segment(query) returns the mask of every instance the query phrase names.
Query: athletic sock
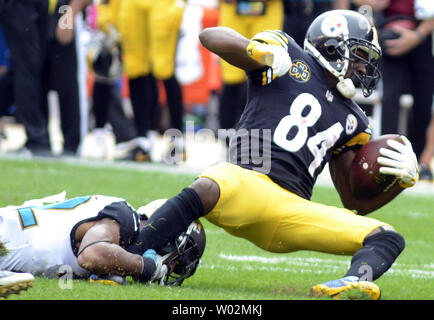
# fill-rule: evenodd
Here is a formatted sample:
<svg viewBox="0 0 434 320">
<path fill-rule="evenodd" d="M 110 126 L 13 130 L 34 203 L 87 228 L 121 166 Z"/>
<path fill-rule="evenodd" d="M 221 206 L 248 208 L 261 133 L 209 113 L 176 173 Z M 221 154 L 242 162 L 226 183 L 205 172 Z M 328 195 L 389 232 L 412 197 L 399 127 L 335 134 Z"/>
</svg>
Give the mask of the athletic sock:
<svg viewBox="0 0 434 320">
<path fill-rule="evenodd" d="M 186 231 L 190 223 L 202 216 L 204 212 L 202 201 L 194 189 L 190 188 L 184 188 L 180 194 L 168 200 L 159 208 L 153 213 L 147 222 L 146 226 L 140 232 L 136 240 L 127 250 L 132 253 L 141 254 L 150 248 L 154 249 L 158 252 L 164 245 L 174 240 L 185 231 Z"/>
<path fill-rule="evenodd" d="M 143 261 L 143 268 L 141 274 L 137 279 L 138 281 L 143 282 L 147 282 L 151 279 L 157 268 L 156 263 L 156 254 L 155 250 L 150 249 L 142 255 Z"/>
<path fill-rule="evenodd" d="M 399 233 L 391 231 L 383 231 L 379 233 L 369 237 L 364 242 L 362 248 L 355 253 L 351 261 L 351 267 L 345 276 L 357 276 L 360 280 L 373 281 L 378 278 L 388 270 L 405 247 L 405 240 Z"/>
</svg>

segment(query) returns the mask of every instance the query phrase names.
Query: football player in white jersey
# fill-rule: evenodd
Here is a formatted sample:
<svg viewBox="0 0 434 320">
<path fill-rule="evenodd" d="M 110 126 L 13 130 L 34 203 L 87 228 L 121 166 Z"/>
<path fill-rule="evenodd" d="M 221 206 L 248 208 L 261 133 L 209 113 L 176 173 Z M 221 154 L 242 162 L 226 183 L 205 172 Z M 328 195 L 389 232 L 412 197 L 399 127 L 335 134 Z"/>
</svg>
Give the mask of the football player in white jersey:
<svg viewBox="0 0 434 320">
<path fill-rule="evenodd" d="M 200 225 L 200 240 L 192 237 L 193 228 L 170 247 L 160 253 L 165 257 L 159 255 L 152 249 L 141 255 L 131 253 L 127 250 L 149 218 L 146 214 L 152 214 L 148 206 L 140 207 L 141 215 L 124 199 L 110 196 L 92 195 L 66 199 L 66 192 L 40 199 L 27 201 L 19 206 L 10 206 L 0 209 L 0 243 L 8 253 L 0 258 L 0 270 L 17 271 L 52 277 L 63 266 L 67 265 L 76 277 L 87 277 L 91 274 L 103 275 L 130 275 L 140 282 L 158 281 L 162 284 L 180 285 L 185 278 L 191 276 L 197 268 L 199 259 L 204 250 L 205 240 L 203 228 L 198 221 L 194 223 L 196 227 Z M 182 253 L 194 246 L 196 254 L 194 259 L 180 269 L 168 271 L 167 262 L 172 262 L 181 257 Z M 196 249 L 198 242 L 202 242 L 202 247 Z"/>
</svg>

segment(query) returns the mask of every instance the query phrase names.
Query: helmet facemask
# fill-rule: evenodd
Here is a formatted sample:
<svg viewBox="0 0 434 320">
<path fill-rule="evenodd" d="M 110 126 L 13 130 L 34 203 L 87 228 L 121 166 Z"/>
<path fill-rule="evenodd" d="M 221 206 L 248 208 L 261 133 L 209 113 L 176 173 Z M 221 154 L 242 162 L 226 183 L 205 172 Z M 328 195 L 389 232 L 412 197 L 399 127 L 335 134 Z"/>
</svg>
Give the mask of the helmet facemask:
<svg viewBox="0 0 434 320">
<path fill-rule="evenodd" d="M 365 40 L 361 39 L 348 39 L 346 45 L 349 49 L 350 53 L 349 61 L 353 64 L 358 61 L 364 63 L 366 71 L 366 74 L 358 73 L 354 71 L 351 78 L 356 87 L 360 87 L 362 90 L 364 96 L 367 97 L 371 95 L 381 77 L 381 74 L 378 67 L 379 61 L 381 57 L 381 52 L 371 43 Z"/>
<path fill-rule="evenodd" d="M 168 271 L 162 282 L 162 284 L 169 286 L 180 286 L 186 278 L 191 277 L 195 272 L 200 263 L 200 259 L 204 252 L 206 239 L 203 227 L 199 222 L 192 222 L 186 232 L 180 235 L 174 242 L 170 243 L 161 249 L 159 253 L 164 256 L 163 263 L 167 265 Z"/>
</svg>

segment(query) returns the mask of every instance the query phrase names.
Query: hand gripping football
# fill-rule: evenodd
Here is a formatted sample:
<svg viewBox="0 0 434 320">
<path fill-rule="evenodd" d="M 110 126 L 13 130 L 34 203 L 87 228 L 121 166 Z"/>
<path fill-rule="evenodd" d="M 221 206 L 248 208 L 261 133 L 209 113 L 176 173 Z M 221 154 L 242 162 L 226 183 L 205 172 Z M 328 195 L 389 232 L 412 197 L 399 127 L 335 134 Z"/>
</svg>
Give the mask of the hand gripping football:
<svg viewBox="0 0 434 320">
<path fill-rule="evenodd" d="M 382 166 L 377 162 L 377 158 L 380 156 L 380 148 L 390 148 L 387 143 L 388 138 L 401 142 L 400 135 L 388 134 L 389 135 L 384 135 L 370 141 L 359 149 L 354 159 L 350 169 L 350 175 L 349 177 L 351 189 L 354 195 L 364 198 L 368 198 L 379 194 L 383 192 L 387 192 L 398 180 L 397 176 L 383 174 L 378 169 Z"/>
</svg>

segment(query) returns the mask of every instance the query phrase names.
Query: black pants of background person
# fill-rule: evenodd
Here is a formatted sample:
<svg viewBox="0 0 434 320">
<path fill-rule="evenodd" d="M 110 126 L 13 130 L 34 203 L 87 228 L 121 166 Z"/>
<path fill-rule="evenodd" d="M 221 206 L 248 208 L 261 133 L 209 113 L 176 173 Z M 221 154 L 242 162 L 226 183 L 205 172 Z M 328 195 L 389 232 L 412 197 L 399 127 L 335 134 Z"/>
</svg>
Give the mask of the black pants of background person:
<svg viewBox="0 0 434 320">
<path fill-rule="evenodd" d="M 152 130 L 159 125 L 155 123 L 155 115 L 158 109 L 158 90 L 155 78 L 151 74 L 146 76 L 143 76 L 129 79 L 129 87 L 131 103 L 134 114 L 134 121 L 138 137 L 146 137 L 149 130 Z"/>
<path fill-rule="evenodd" d="M 304 40 L 306 32 L 310 25 L 316 17 L 325 12 L 333 9 L 332 1 L 328 2 L 324 2 L 314 3 L 314 1 L 309 1 L 285 0 L 283 1 L 284 9 L 284 18 L 283 31 L 289 35 L 302 47 L 303 47 Z"/>
<path fill-rule="evenodd" d="M 170 77 L 170 78 L 163 80 L 163 84 L 165 88 L 167 101 L 167 105 L 169 109 L 170 119 L 170 124 L 171 128 L 176 129 L 182 132 L 183 130 L 183 117 L 184 113 L 183 98 L 181 86 L 175 76 Z"/>
<path fill-rule="evenodd" d="M 41 73 L 42 61 L 46 47 L 48 4 L 48 0 L 29 0 L 25 1 L 9 0 L 10 1 L 0 0 L 0 25 L 2 26 L 10 51 L 11 67 L 13 70 L 12 84 L 14 96 L 14 102 L 16 106 L 16 116 L 18 121 L 23 124 L 27 136 L 26 147 L 35 154 L 45 154 L 50 151 L 50 146 L 48 134 L 47 121 L 41 112 L 40 104 L 41 100 Z"/>
<path fill-rule="evenodd" d="M 130 99 L 134 113 L 134 119 L 138 135 L 141 136 L 146 137 L 149 130 L 159 131 L 160 118 L 159 97 L 158 87 L 156 78 L 152 75 L 147 75 L 129 80 Z M 166 92 L 167 104 L 169 109 L 170 119 L 170 127 L 178 130 L 183 131 L 183 116 L 184 112 L 182 90 L 180 85 L 176 78 L 173 76 L 162 81 Z"/>
<path fill-rule="evenodd" d="M 10 69 L 5 73 L 0 75 L 0 117 L 4 116 L 4 115 L 8 114 L 8 108 L 14 104 L 13 79 L 13 74 L 11 70 Z"/>
<path fill-rule="evenodd" d="M 70 43 L 66 45 L 59 44 L 56 39 L 51 38 L 48 43 L 47 51 L 43 68 L 43 82 L 42 111 L 48 121 L 48 108 L 47 97 L 48 91 L 53 90 L 57 92 L 59 100 L 59 106 L 61 125 L 61 129 L 64 141 L 63 150 L 64 154 L 76 154 L 78 148 L 81 140 L 80 127 L 81 116 L 80 113 L 79 87 L 77 71 L 78 67 L 76 45 L 74 40 Z"/>
<path fill-rule="evenodd" d="M 427 37 L 422 44 L 407 54 L 398 57 L 394 57 L 383 55 L 381 67 L 383 83 L 381 134 L 398 133 L 399 115 L 399 99 L 402 94 L 412 94 L 414 101 L 413 107 L 409 113 L 407 125 L 407 136 L 412 143 L 416 156 L 419 157 L 425 145 L 427 127 L 431 118 L 431 112 L 433 103 L 434 85 L 434 58 L 432 52 L 432 42 L 431 37 Z"/>
<path fill-rule="evenodd" d="M 93 89 L 93 111 L 95 118 L 95 128 L 104 128 L 107 122 L 111 123 L 115 137 L 116 143 L 126 142 L 138 136 L 135 129 L 134 124 L 125 114 L 122 105 L 121 97 L 115 84 L 95 81 Z"/>
</svg>

